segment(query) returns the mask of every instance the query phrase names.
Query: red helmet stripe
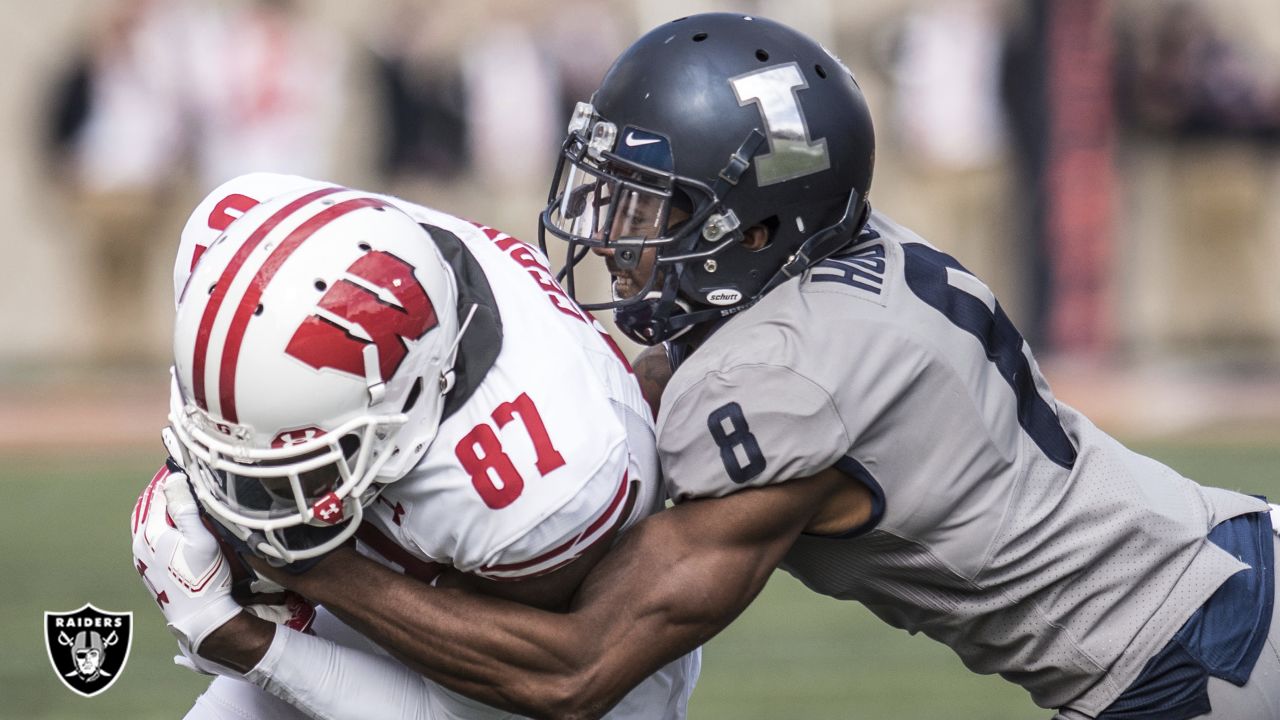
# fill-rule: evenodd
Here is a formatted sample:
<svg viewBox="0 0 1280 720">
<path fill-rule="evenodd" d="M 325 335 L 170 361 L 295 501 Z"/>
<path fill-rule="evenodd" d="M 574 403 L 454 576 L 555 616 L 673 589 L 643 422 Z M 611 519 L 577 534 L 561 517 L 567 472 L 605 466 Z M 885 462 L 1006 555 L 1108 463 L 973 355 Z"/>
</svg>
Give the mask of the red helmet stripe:
<svg viewBox="0 0 1280 720">
<path fill-rule="evenodd" d="M 236 252 L 215 285 L 202 317 L 195 340 L 193 364 L 193 388 L 194 400 L 200 408 L 208 410 L 205 383 L 206 358 L 213 326 L 222 304 L 235 277 L 249 256 L 266 235 L 288 216 L 317 199 L 344 189 L 339 187 L 326 187 L 307 194 L 290 203 L 270 217 L 251 234 Z"/>
<path fill-rule="evenodd" d="M 249 284 L 233 316 L 223 348 L 219 377 L 220 412 L 229 423 L 238 422 L 235 398 L 235 381 L 239 355 L 248 323 L 259 303 L 264 291 L 280 267 L 297 248 L 317 231 L 342 216 L 359 209 L 369 207 L 390 207 L 386 200 L 370 197 L 362 197 L 344 201 L 326 208 L 297 227 L 273 250 Z"/>
</svg>

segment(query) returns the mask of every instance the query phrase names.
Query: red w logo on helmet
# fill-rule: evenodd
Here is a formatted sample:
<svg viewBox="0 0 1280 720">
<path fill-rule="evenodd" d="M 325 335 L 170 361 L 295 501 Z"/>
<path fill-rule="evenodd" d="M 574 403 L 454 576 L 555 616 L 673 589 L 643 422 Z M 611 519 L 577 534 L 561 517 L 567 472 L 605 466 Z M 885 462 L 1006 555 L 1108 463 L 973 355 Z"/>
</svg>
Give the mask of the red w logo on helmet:
<svg viewBox="0 0 1280 720">
<path fill-rule="evenodd" d="M 286 349 L 286 353 L 317 369 L 330 368 L 365 378 L 364 348 L 372 343 L 376 348 L 381 380 L 385 382 L 394 374 L 408 352 L 408 341 L 417 341 L 438 324 L 436 312 L 425 290 L 414 274 L 414 268 L 400 258 L 384 251 L 374 251 L 363 256 L 347 269 L 347 274 L 365 282 L 360 284 L 344 278 L 335 282 L 320 299 L 317 307 L 347 323 L 346 327 L 318 314 L 307 317 L 292 337 Z"/>
</svg>

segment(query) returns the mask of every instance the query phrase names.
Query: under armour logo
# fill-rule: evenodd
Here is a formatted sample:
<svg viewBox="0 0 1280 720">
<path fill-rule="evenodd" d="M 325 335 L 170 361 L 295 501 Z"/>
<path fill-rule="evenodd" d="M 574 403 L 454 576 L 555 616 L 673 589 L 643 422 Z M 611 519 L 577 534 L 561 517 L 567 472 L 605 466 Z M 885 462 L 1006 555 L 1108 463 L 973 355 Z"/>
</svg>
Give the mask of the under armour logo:
<svg viewBox="0 0 1280 720">
<path fill-rule="evenodd" d="M 165 604 L 170 602 L 166 591 L 156 592 L 153 584 L 146 574 L 147 566 L 140 559 L 135 566 L 144 583 L 153 594 L 158 605 L 162 608 Z"/>
<path fill-rule="evenodd" d="M 313 516 L 330 525 L 335 524 L 343 519 L 344 513 L 342 501 L 335 493 L 331 492 L 313 506 Z"/>
<path fill-rule="evenodd" d="M 278 448 L 289 447 L 302 444 L 320 436 L 324 435 L 324 431 L 315 427 L 308 427 L 299 429 L 289 430 L 279 433 L 272 442 L 271 447 Z"/>
<path fill-rule="evenodd" d="M 393 523 L 398 526 L 402 525 L 402 518 L 406 511 L 403 505 L 398 502 L 393 503 L 381 495 L 376 499 L 391 509 Z"/>
</svg>

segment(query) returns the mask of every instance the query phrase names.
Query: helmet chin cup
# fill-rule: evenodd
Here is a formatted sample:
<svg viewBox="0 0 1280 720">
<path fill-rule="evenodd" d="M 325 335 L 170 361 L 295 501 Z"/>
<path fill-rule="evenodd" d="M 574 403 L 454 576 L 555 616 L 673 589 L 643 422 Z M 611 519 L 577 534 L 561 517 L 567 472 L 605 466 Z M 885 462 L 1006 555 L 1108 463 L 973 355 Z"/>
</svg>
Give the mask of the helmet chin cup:
<svg viewBox="0 0 1280 720">
<path fill-rule="evenodd" d="M 619 306 L 614 311 L 614 322 L 621 333 L 638 344 L 649 346 L 676 339 L 690 330 L 693 325 L 677 322 L 679 318 L 689 313 L 691 309 L 689 305 L 678 297 L 666 302 L 662 300 L 663 293 L 655 291 L 647 294 L 643 299 Z M 673 319 L 679 327 L 672 327 Z"/>
</svg>

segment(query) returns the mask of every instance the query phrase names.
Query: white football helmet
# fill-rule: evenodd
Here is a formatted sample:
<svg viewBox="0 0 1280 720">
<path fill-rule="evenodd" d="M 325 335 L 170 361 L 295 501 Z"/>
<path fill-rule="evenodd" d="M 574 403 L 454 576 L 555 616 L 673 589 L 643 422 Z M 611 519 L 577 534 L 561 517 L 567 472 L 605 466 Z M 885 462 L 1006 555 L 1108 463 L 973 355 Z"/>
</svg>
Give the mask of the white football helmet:
<svg viewBox="0 0 1280 720">
<path fill-rule="evenodd" d="M 410 472 L 437 433 L 446 394 L 451 386 L 459 330 L 456 279 L 425 229 L 383 198 L 332 186 L 314 186 L 280 195 L 249 210 L 213 242 L 194 269 L 179 299 L 174 334 L 174 376 L 169 420 L 201 505 L 258 553 L 287 562 L 318 556 L 335 548 L 356 532 L 365 508 L 385 486 Z M 339 528 L 332 533 L 308 533 L 303 526 Z"/>
</svg>

